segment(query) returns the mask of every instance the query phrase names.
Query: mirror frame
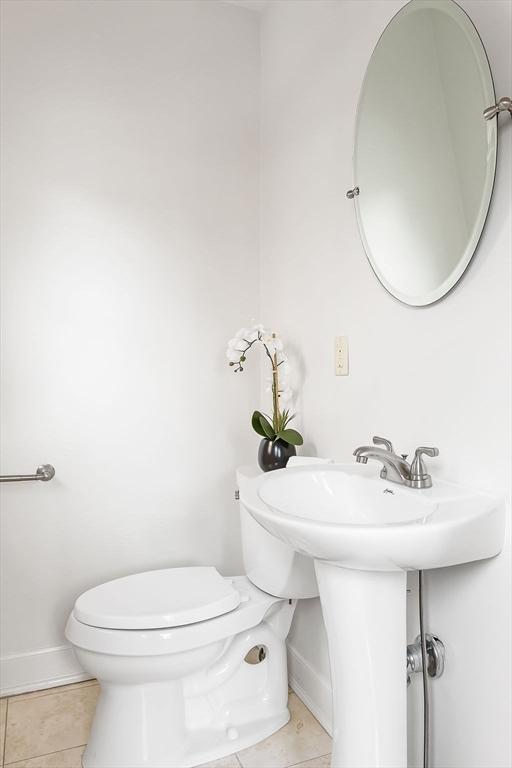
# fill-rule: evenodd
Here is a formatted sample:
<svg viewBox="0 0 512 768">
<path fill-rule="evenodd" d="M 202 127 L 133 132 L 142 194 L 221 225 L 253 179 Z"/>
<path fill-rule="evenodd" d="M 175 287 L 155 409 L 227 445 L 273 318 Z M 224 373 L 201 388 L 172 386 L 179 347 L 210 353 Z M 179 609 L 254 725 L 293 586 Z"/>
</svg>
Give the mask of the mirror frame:
<svg viewBox="0 0 512 768">
<path fill-rule="evenodd" d="M 497 157 L 497 119 L 487 121 L 487 134 L 488 144 L 486 177 L 482 194 L 479 220 L 480 226 L 475 226 L 474 231 L 458 261 L 456 266 L 448 276 L 437 288 L 426 294 L 420 299 L 414 300 L 397 290 L 387 281 L 371 251 L 365 235 L 362 222 L 358 195 L 354 199 L 357 223 L 360 236 L 366 256 L 377 278 L 386 291 L 403 304 L 413 307 L 420 307 L 434 304 L 450 293 L 459 282 L 469 265 L 476 251 L 482 235 L 489 212 L 495 180 Z M 495 89 L 490 64 L 485 47 L 475 26 L 466 12 L 453 0 L 410 0 L 392 17 L 379 37 L 367 66 L 361 88 L 357 109 L 355 127 L 353 163 L 354 187 L 358 186 L 357 159 L 358 131 L 361 115 L 362 98 L 374 52 L 390 26 L 396 22 L 402 14 L 411 12 L 411 6 L 420 6 L 424 9 L 437 9 L 449 14 L 463 30 L 472 49 L 482 77 L 486 106 L 496 103 Z"/>
</svg>

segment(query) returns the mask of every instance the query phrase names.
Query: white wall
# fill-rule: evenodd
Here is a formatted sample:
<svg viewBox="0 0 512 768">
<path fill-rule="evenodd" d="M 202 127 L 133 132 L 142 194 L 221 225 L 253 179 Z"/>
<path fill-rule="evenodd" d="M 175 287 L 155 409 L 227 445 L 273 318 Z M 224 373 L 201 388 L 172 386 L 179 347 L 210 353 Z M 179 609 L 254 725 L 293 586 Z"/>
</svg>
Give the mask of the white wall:
<svg viewBox="0 0 512 768">
<path fill-rule="evenodd" d="M 254 458 L 255 440 L 245 426 L 255 395 L 255 377 L 239 380 L 224 366 L 223 343 L 240 323 L 258 315 L 290 339 L 303 378 L 299 406 L 307 440 L 304 451 L 350 460 L 352 449 L 380 431 L 404 451 L 430 441 L 442 450 L 432 472 L 503 494 L 510 491 L 510 170 L 512 123 L 501 117 L 498 174 L 491 213 L 476 257 L 458 289 L 436 306 L 416 311 L 396 303 L 377 283 L 361 249 L 352 205 L 344 195 L 353 182 L 351 164 L 355 110 L 365 68 L 378 35 L 403 0 L 272 0 L 261 19 L 262 84 L 261 95 L 261 313 L 258 309 L 258 15 L 218 2 L 4 0 L 3 253 L 3 472 L 32 471 L 39 462 L 53 461 L 58 475 L 50 484 L 2 486 L 3 684 L 6 689 L 56 682 L 78 671 L 62 646 L 64 621 L 77 593 L 102 580 L 141 569 L 188 563 L 214 563 L 227 573 L 241 569 L 237 509 L 232 497 L 234 465 Z M 446 676 L 434 683 L 434 764 L 440 768 L 506 768 L 509 764 L 508 730 L 510 551 L 490 562 L 429 574 L 428 624 L 447 644 Z M 291 638 L 293 673 L 313 707 L 329 720 L 329 674 L 326 642 L 317 600 L 299 606 Z M 498 0 L 461 0 L 478 27 L 490 57 L 498 95 L 510 94 L 510 3 Z M 351 373 L 347 379 L 333 376 L 333 339 L 338 333 L 350 336 Z M 418 763 L 418 684 L 412 692 L 414 763 Z M 415 591 L 410 596 L 412 640 L 415 630 Z"/>
<path fill-rule="evenodd" d="M 2 686 L 5 691 L 61 682 L 78 671 L 64 646 L 63 627 L 76 595 L 101 581 L 145 569 L 184 564 L 214 563 L 226 573 L 241 572 L 237 505 L 233 499 L 235 465 L 253 458 L 254 443 L 248 422 L 257 386 L 256 376 L 239 381 L 226 366 L 224 343 L 242 323 L 257 314 L 258 180 L 258 15 L 235 6 L 214 2 L 8 0 L 3 3 L 3 320 L 2 472 L 32 472 L 40 462 L 53 462 L 57 473 L 52 483 L 2 485 Z"/>
<path fill-rule="evenodd" d="M 299 407 L 306 440 L 304 452 L 350 460 L 353 449 L 377 434 L 392 438 L 396 448 L 410 453 L 417 444 L 438 445 L 442 455 L 430 464 L 435 477 L 457 480 L 503 495 L 510 493 L 511 208 L 511 121 L 501 117 L 498 171 L 491 211 L 477 255 L 459 287 L 443 301 L 427 309 L 411 309 L 393 300 L 377 282 L 365 257 L 358 234 L 353 206 L 344 195 L 353 184 L 352 159 L 354 117 L 364 72 L 377 38 L 393 14 L 403 5 L 402 0 L 285 1 L 271 3 L 262 18 L 261 215 L 262 317 L 293 340 L 303 377 Z M 428 573 L 428 627 L 446 642 L 447 664 L 444 677 L 433 683 L 433 765 L 443 768 L 505 768 L 510 765 L 510 552 L 509 548 L 496 560 Z M 292 673 L 302 692 L 326 722 L 329 718 L 329 677 L 327 649 L 318 600 L 299 605 L 290 641 Z M 474 20 L 489 54 L 498 97 L 511 92 L 511 3 L 492 0 L 462 0 L 461 4 Z M 348 378 L 334 378 L 334 336 L 349 335 L 351 372 Z M 417 719 L 413 716 L 411 764 L 419 764 Z M 410 705 L 418 710 L 419 681 L 415 681 Z M 411 641 L 417 628 L 411 619 Z M 411 609 L 418 596 L 410 594 Z"/>
</svg>

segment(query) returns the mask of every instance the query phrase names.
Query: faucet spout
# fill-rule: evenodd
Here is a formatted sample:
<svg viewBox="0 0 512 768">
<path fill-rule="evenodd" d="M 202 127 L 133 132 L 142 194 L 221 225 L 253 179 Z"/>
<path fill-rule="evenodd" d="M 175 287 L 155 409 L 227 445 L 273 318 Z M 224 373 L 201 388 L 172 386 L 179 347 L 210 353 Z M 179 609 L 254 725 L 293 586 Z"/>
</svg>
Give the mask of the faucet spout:
<svg viewBox="0 0 512 768">
<path fill-rule="evenodd" d="M 374 446 L 360 446 L 354 451 L 354 455 L 358 463 L 366 464 L 369 459 L 378 461 L 382 464 L 381 477 L 393 482 L 404 484 L 410 480 L 411 472 L 411 468 L 408 462 L 402 457 L 387 449 Z"/>
<path fill-rule="evenodd" d="M 374 445 L 366 445 L 356 448 L 353 453 L 357 463 L 366 464 L 369 459 L 379 461 L 382 466 L 380 478 L 405 485 L 410 488 L 425 489 L 432 487 L 432 479 L 425 466 L 422 456 L 427 455 L 433 457 L 439 456 L 439 450 L 434 447 L 420 447 L 416 449 L 413 461 L 411 465 L 406 461 L 407 457 L 404 453 L 400 456 L 395 453 L 391 442 L 385 438 L 374 436 L 373 441 Z"/>
</svg>

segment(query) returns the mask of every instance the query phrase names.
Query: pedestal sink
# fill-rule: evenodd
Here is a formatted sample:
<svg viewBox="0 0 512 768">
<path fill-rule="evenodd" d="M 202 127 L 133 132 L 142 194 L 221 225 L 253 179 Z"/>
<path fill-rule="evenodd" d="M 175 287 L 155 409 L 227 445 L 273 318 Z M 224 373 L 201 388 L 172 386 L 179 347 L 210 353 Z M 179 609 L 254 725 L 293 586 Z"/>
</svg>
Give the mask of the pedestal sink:
<svg viewBox="0 0 512 768">
<path fill-rule="evenodd" d="M 328 637 L 333 691 L 333 747 L 332 766 L 336 768 L 407 768 L 406 696 L 406 571 L 444 567 L 492 557 L 500 552 L 504 535 L 504 505 L 496 499 L 461 486 L 435 480 L 432 488 L 424 490 L 411 489 L 379 479 L 377 466 L 339 465 L 315 465 L 278 470 L 255 478 L 251 496 L 243 500 L 253 517 L 268 531 L 301 553 L 314 558 L 323 613 Z"/>
</svg>

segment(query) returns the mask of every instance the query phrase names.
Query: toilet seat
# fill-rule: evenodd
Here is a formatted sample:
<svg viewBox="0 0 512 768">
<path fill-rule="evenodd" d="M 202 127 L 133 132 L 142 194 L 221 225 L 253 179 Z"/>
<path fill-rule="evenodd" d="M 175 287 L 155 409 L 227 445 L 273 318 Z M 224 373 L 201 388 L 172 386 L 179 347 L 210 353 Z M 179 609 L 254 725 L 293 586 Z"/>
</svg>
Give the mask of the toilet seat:
<svg viewBox="0 0 512 768">
<path fill-rule="evenodd" d="M 207 620 L 230 612 L 240 604 L 241 596 L 233 586 L 231 580 L 223 578 L 213 566 L 203 567 L 181 567 L 143 572 L 116 579 L 100 585 L 82 594 L 75 603 L 74 614 L 77 620 L 86 625 L 107 629 L 145 630 L 183 626 Z"/>
<path fill-rule="evenodd" d="M 239 596 L 239 605 L 234 609 L 216 617 L 186 625 L 155 629 L 109 629 L 86 624 L 79 620 L 74 609 L 68 620 L 65 633 L 68 640 L 76 647 L 93 652 L 121 656 L 155 656 L 176 653 L 200 647 L 219 640 L 224 640 L 258 625 L 274 604 L 283 602 L 282 598 L 272 596 L 259 589 L 244 576 L 223 580 L 228 582 Z"/>
</svg>

